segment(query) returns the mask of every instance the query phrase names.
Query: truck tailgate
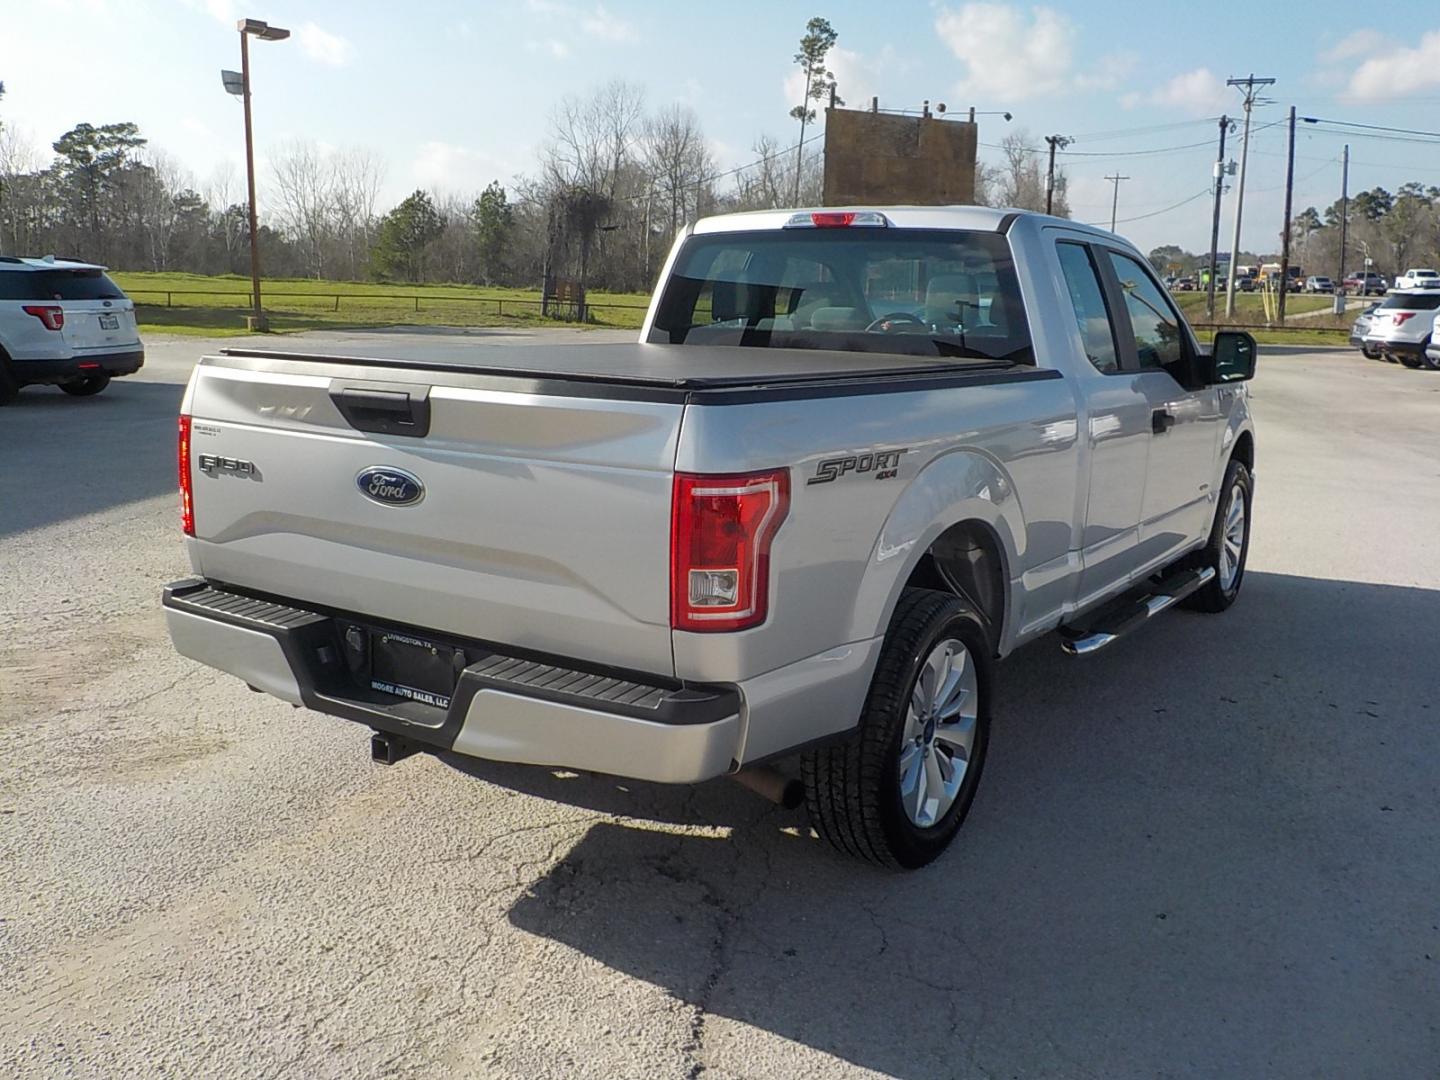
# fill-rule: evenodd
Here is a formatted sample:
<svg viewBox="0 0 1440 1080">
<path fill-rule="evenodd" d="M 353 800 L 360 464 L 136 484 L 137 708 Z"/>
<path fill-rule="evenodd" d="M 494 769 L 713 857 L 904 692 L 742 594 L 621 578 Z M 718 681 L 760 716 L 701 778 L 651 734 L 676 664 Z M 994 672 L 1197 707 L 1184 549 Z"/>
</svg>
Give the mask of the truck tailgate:
<svg viewBox="0 0 1440 1080">
<path fill-rule="evenodd" d="M 454 635 L 668 675 L 673 674 L 669 616 L 669 541 L 672 474 L 684 403 L 575 387 L 573 393 L 509 389 L 437 369 L 398 369 L 313 362 L 268 365 L 207 356 L 196 369 L 183 410 L 191 419 L 191 462 L 196 536 L 190 548 L 196 571 L 209 580 Z M 428 402 L 428 433 L 394 434 L 354 426 L 396 427 L 380 414 L 357 413 L 353 402 L 405 400 Z"/>
</svg>

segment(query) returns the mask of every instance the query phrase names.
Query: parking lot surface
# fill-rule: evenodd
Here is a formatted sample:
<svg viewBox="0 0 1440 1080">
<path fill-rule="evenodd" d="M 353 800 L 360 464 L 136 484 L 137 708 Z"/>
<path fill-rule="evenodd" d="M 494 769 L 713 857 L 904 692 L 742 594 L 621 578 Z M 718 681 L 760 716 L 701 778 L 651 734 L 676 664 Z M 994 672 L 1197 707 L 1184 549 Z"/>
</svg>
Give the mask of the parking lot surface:
<svg viewBox="0 0 1440 1080">
<path fill-rule="evenodd" d="M 187 574 L 174 493 L 175 417 L 188 368 L 207 342 L 152 340 L 145 371 L 88 401 L 33 387 L 0 413 L 0 863 L 0 1076 L 973 1077 L 1435 1077 L 1440 1044 L 1440 376 L 1361 359 L 1355 352 L 1264 350 L 1254 392 L 1258 429 L 1257 495 L 1249 575 L 1239 604 L 1222 618 L 1176 612 L 1092 659 L 1069 659 L 1048 639 L 1005 661 L 987 774 L 960 841 L 932 868 L 900 877 L 839 858 L 811 835 L 802 813 L 783 812 L 727 780 L 685 790 L 537 769 L 415 757 L 389 769 L 370 764 L 365 728 L 289 707 L 171 652 L 159 611 L 161 585 Z M 306 335 L 304 346 L 392 341 L 382 334 Z"/>
</svg>

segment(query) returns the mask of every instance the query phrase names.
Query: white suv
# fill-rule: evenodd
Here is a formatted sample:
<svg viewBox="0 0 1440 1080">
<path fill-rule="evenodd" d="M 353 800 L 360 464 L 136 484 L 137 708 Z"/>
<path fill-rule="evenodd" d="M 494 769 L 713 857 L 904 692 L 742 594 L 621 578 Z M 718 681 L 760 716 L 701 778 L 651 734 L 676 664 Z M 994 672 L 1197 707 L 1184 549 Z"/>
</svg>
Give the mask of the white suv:
<svg viewBox="0 0 1440 1080">
<path fill-rule="evenodd" d="M 1431 344 L 1432 327 L 1436 311 L 1440 309 L 1440 289 L 1391 291 L 1374 311 L 1369 328 L 1364 335 L 1363 344 L 1378 350 L 1388 359 L 1398 361 L 1408 367 L 1417 368 L 1425 364 L 1427 347 Z"/>
<path fill-rule="evenodd" d="M 1395 282 L 1395 289 L 1433 289 L 1440 288 L 1440 272 L 1429 268 L 1412 268 L 1406 270 Z"/>
<path fill-rule="evenodd" d="M 112 377 L 130 374 L 141 368 L 145 354 L 138 333 L 133 304 L 100 266 L 65 259 L 0 256 L 0 406 L 11 401 L 25 384 L 52 384 L 75 396 L 91 396 L 105 389 Z"/>
</svg>

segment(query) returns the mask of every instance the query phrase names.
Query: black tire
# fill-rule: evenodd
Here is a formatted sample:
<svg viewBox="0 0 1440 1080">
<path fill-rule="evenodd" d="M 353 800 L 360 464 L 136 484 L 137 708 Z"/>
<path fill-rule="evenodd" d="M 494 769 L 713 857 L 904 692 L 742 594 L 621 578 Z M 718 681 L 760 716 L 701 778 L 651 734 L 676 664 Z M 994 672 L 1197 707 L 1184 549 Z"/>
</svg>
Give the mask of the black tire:
<svg viewBox="0 0 1440 1080">
<path fill-rule="evenodd" d="M 108 375 L 97 375 L 59 384 L 60 388 L 68 394 L 78 397 L 88 397 L 101 393 L 109 384 L 112 378 Z"/>
<path fill-rule="evenodd" d="M 13 402 L 18 395 L 21 384 L 13 369 L 10 361 L 3 351 L 0 351 L 0 407 Z"/>
<path fill-rule="evenodd" d="M 1216 575 L 1204 586 L 1185 599 L 1184 606 L 1210 614 L 1226 611 L 1237 599 L 1243 582 L 1248 554 L 1252 520 L 1253 484 L 1249 471 L 1243 462 L 1232 459 L 1227 466 L 1209 540 L 1194 563 L 1199 568 L 1210 567 Z M 1224 580 L 1226 576 L 1222 563 L 1226 534 L 1226 525 L 1236 491 L 1242 492 L 1244 519 L 1237 570 L 1228 585 Z"/>
<path fill-rule="evenodd" d="M 1419 369 L 1422 365 L 1422 361 L 1419 356 L 1408 353 L 1402 353 L 1397 355 L 1398 362 L 1407 368 L 1412 369 Z"/>
<path fill-rule="evenodd" d="M 993 661 L 988 633 L 981 618 L 968 603 L 950 593 L 920 589 L 906 589 L 891 620 L 857 730 L 847 741 L 804 753 L 802 763 L 809 817 L 817 832 L 840 851 L 885 867 L 913 869 L 929 864 L 944 851 L 959 830 L 973 800 L 983 766 L 988 742 Z M 946 639 L 960 640 L 974 665 L 978 703 L 968 763 L 951 807 L 932 826 L 921 827 L 912 822 L 902 805 L 899 765 L 910 699 L 930 651 Z"/>
<path fill-rule="evenodd" d="M 1383 355 L 1381 351 L 1370 346 L 1362 346 L 1361 349 L 1363 355 L 1367 358 L 1373 360 L 1378 360 L 1383 359 Z"/>
</svg>

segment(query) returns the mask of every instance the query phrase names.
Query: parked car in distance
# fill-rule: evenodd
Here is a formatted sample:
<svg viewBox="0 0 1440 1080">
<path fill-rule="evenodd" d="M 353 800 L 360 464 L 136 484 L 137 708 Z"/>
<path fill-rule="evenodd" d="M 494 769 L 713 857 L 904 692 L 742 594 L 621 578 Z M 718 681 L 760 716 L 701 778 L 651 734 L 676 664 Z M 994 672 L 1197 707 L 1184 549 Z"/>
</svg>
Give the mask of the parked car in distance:
<svg viewBox="0 0 1440 1080">
<path fill-rule="evenodd" d="M 1342 283 L 1343 290 L 1349 295 L 1384 295 L 1388 286 L 1385 278 L 1377 272 L 1371 271 L 1360 271 L 1347 276 Z"/>
<path fill-rule="evenodd" d="M 1192 277 L 1181 277 L 1175 282 L 1173 287 L 1175 291 L 1195 291 L 1197 287 L 1197 281 Z"/>
<path fill-rule="evenodd" d="M 1305 279 L 1304 292 L 1314 294 L 1329 294 L 1334 292 L 1334 284 L 1331 278 L 1321 275 L 1314 275 Z"/>
<path fill-rule="evenodd" d="M 770 210 L 702 219 L 680 231 L 636 343 L 465 347 L 454 351 L 286 352 L 281 344 L 228 350 L 199 360 L 182 401 L 179 431 L 182 530 L 196 576 L 165 589 L 164 612 L 177 651 L 289 702 L 358 723 L 382 763 L 422 750 L 685 784 L 730 774 L 807 804 L 815 830 L 841 850 L 886 866 L 917 867 L 937 857 L 957 833 L 977 786 L 990 733 L 995 661 L 1055 630 L 1069 655 L 1088 656 L 1181 600 L 1206 613 L 1228 609 L 1244 583 L 1255 447 L 1247 384 L 1257 356 L 1251 335 L 1227 329 L 1202 346 L 1140 250 L 1109 232 L 1036 214 L 979 207 Z M 1179 648 L 1200 684 L 1229 677 L 1208 633 Z M 766 764 L 798 757 L 799 784 Z"/>
<path fill-rule="evenodd" d="M 1440 272 L 1430 268 L 1412 268 L 1407 270 L 1395 280 L 1394 289 L 1426 289 L 1440 288 Z"/>
<path fill-rule="evenodd" d="M 1379 306 L 1377 302 L 1365 307 L 1363 311 L 1357 316 L 1352 326 L 1349 337 L 1349 344 L 1360 349 L 1365 357 L 1371 359 L 1383 359 L 1383 354 L 1377 346 L 1365 343 L 1364 338 L 1370 327 L 1374 313 Z"/>
<path fill-rule="evenodd" d="M 103 266 L 65 259 L 0 256 L 0 406 L 13 400 L 23 385 L 51 383 L 74 397 L 92 396 L 104 390 L 113 377 L 131 374 L 142 366 L 144 357 L 132 303 L 106 273 Z"/>
<path fill-rule="evenodd" d="M 1425 365 L 1427 348 L 1431 344 L 1433 323 L 1436 311 L 1440 308 L 1440 289 L 1391 291 L 1374 311 L 1363 342 L 1381 351 L 1387 359 L 1395 360 L 1412 369 Z"/>
</svg>

